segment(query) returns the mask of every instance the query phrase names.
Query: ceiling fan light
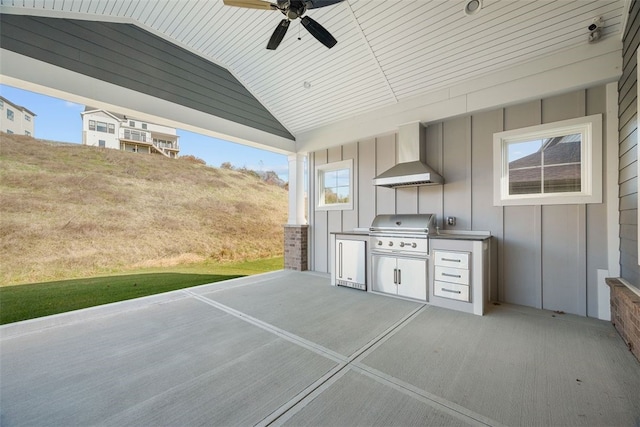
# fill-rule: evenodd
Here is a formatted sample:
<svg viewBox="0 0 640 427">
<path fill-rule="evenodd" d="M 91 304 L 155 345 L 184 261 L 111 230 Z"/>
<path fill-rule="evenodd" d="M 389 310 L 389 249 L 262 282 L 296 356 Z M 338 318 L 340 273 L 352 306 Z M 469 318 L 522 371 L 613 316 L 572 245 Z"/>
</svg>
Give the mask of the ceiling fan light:
<svg viewBox="0 0 640 427">
<path fill-rule="evenodd" d="M 475 14 L 481 10 L 482 6 L 482 0 L 470 0 L 466 2 L 464 9 L 464 13 L 468 16 Z"/>
</svg>

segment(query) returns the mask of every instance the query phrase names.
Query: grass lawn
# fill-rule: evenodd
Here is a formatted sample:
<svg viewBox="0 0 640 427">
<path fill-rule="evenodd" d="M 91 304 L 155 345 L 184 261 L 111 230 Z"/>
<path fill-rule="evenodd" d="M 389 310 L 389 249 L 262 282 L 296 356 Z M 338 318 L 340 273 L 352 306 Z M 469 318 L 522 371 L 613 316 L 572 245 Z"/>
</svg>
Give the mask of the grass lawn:
<svg viewBox="0 0 640 427">
<path fill-rule="evenodd" d="M 117 275 L 0 287 L 0 324 L 4 324 L 104 304 L 151 295 L 194 286 L 255 274 L 283 269 L 283 257 L 231 264 L 202 263 L 163 268 L 144 269 Z"/>
</svg>

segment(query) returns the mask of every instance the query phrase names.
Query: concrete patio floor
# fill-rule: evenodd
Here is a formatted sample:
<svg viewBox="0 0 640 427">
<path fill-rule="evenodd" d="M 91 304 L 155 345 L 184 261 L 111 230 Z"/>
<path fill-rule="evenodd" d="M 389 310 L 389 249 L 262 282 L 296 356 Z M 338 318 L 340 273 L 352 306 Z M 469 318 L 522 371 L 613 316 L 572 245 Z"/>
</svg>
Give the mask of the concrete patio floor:
<svg viewBox="0 0 640 427">
<path fill-rule="evenodd" d="M 168 426 L 217 425 L 324 425 L 331 426 L 414 425 L 640 425 L 640 365 L 608 322 L 509 305 L 495 306 L 481 317 L 330 285 L 327 275 L 281 271 L 2 326 L 0 332 L 0 426 L 73 426 L 96 425 Z"/>
</svg>

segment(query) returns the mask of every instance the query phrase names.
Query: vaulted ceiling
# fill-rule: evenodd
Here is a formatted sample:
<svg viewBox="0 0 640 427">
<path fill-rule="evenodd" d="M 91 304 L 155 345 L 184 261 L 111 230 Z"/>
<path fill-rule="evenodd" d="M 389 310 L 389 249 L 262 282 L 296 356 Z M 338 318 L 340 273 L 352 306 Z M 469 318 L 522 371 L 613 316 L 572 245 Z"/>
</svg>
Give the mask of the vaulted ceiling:
<svg viewBox="0 0 640 427">
<path fill-rule="evenodd" d="M 463 13 L 467 0 L 348 0 L 336 5 L 307 11 L 308 15 L 324 26 L 339 41 L 333 49 L 327 49 L 306 32 L 299 20 L 293 21 L 281 45 L 274 51 L 265 49 L 268 39 L 283 15 L 276 11 L 248 9 L 226 6 L 219 0 L 0 0 L 2 12 L 134 23 L 229 70 L 293 136 L 360 114 L 394 105 L 471 79 L 489 75 L 503 69 L 588 44 L 588 26 L 596 16 L 604 19 L 602 39 L 619 38 L 623 29 L 625 0 L 483 0 L 481 9 L 471 16 Z"/>
</svg>

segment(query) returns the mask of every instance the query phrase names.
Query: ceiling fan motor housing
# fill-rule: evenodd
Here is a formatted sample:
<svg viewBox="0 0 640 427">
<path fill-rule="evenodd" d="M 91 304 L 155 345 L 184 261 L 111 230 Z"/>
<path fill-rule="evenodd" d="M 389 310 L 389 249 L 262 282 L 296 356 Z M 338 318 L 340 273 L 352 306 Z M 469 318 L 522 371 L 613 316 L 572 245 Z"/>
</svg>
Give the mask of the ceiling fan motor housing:
<svg viewBox="0 0 640 427">
<path fill-rule="evenodd" d="M 279 9 L 286 15 L 288 19 L 293 20 L 301 17 L 306 11 L 306 6 L 303 1 L 295 0 L 278 0 L 277 4 Z"/>
</svg>

